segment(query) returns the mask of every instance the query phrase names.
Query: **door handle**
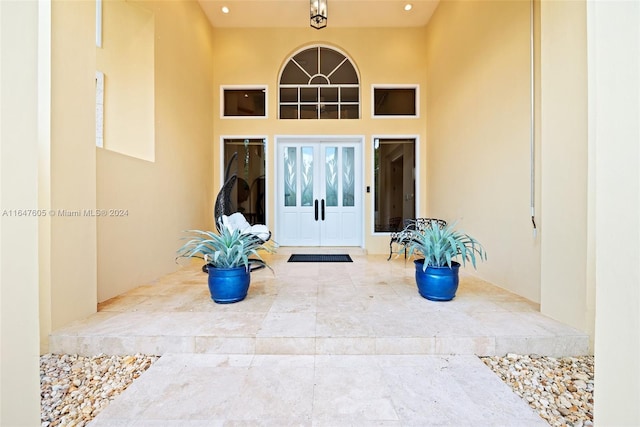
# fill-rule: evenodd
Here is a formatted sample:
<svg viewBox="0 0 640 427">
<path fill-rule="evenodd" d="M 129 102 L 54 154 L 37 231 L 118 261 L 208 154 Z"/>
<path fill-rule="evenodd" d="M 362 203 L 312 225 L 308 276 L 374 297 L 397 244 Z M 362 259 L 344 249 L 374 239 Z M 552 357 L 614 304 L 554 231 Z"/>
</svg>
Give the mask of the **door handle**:
<svg viewBox="0 0 640 427">
<path fill-rule="evenodd" d="M 318 207 L 318 202 L 317 198 L 314 202 L 315 210 L 315 219 L 317 222 L 319 218 Z"/>
<path fill-rule="evenodd" d="M 322 199 L 321 204 L 321 218 L 323 222 L 325 219 L 325 201 L 326 200 Z"/>
</svg>

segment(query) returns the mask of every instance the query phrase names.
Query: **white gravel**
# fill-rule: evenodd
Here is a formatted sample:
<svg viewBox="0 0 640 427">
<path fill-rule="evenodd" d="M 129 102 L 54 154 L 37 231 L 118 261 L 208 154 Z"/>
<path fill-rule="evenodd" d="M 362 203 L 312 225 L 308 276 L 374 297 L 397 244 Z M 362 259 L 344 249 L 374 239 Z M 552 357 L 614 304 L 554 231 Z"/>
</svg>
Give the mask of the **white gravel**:
<svg viewBox="0 0 640 427">
<path fill-rule="evenodd" d="M 590 356 L 555 358 L 532 355 L 523 355 L 509 354 L 505 357 L 484 357 L 480 359 L 489 367 L 522 398 L 544 419 L 552 426 L 559 426 L 582 427 L 593 426 L 594 358 Z"/>
<path fill-rule="evenodd" d="M 93 357 L 85 357 L 74 355 L 63 355 L 47 354 L 40 357 L 41 409 L 41 427 L 57 426 L 72 427 L 83 427 L 90 421 L 149 367 L 159 357 L 146 355 L 110 356 L 101 355 Z"/>
<path fill-rule="evenodd" d="M 40 357 L 41 399 L 41 415 L 42 427 L 62 426 L 67 427 L 83 427 L 157 360 L 157 356 L 141 355 L 84 357 L 75 355 L 61 355 L 47 354 Z M 528 355 L 509 354 L 505 357 L 482 357 L 483 362 L 489 367 L 552 426 L 583 427 L 593 426 L 594 356 L 557 358 Z"/>
</svg>

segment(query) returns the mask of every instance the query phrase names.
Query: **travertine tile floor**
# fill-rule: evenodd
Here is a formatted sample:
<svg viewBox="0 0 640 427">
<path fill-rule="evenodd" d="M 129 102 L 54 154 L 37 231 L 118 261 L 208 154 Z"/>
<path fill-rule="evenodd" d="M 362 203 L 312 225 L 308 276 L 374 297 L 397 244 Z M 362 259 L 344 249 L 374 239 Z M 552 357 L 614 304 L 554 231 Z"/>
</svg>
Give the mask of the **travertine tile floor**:
<svg viewBox="0 0 640 427">
<path fill-rule="evenodd" d="M 94 427 L 136 427 L 297 426 L 461 426 L 544 426 L 549 425 L 538 415 L 475 356 L 402 355 L 398 356 L 353 355 L 242 355 L 170 354 L 162 357 L 90 423 Z"/>
<path fill-rule="evenodd" d="M 93 421 L 98 426 L 336 425 L 492 425 L 546 425 L 536 414 L 473 355 L 503 355 L 507 352 L 556 356 L 588 354 L 588 335 L 539 314 L 537 305 L 463 272 L 457 297 L 451 302 L 431 302 L 419 296 L 415 287 L 413 262 L 398 258 L 387 262 L 384 255 L 367 255 L 351 250 L 354 263 L 287 263 L 287 249 L 269 258 L 274 271 L 264 270 L 254 272 L 247 300 L 234 304 L 219 305 L 210 301 L 205 276 L 195 264 L 101 304 L 97 314 L 52 333 L 49 350 L 54 353 L 100 354 L 127 354 L 140 353 L 165 355 Z"/>
</svg>

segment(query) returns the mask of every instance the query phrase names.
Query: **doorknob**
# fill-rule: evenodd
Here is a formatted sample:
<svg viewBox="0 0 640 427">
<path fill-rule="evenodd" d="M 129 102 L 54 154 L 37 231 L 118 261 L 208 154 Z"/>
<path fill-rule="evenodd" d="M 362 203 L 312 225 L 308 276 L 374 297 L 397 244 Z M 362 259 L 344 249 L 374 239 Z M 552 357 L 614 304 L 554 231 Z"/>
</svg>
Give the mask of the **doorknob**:
<svg viewBox="0 0 640 427">
<path fill-rule="evenodd" d="M 318 202 L 317 198 L 314 202 L 315 212 L 315 219 L 317 222 L 319 218 L 318 211 Z"/>
<path fill-rule="evenodd" d="M 323 222 L 325 219 L 325 201 L 326 200 L 322 199 L 321 204 L 321 218 Z"/>
</svg>

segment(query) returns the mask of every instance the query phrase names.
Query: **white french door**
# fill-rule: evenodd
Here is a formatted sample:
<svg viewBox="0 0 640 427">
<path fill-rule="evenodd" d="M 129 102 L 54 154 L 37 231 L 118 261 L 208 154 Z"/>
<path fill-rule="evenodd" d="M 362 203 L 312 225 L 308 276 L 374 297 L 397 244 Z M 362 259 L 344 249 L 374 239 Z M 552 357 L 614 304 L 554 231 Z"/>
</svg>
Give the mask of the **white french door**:
<svg viewBox="0 0 640 427">
<path fill-rule="evenodd" d="M 303 139 L 287 138 L 279 140 L 278 145 L 277 224 L 276 241 L 285 246 L 361 246 L 362 221 L 361 165 L 361 139 Z"/>
</svg>

